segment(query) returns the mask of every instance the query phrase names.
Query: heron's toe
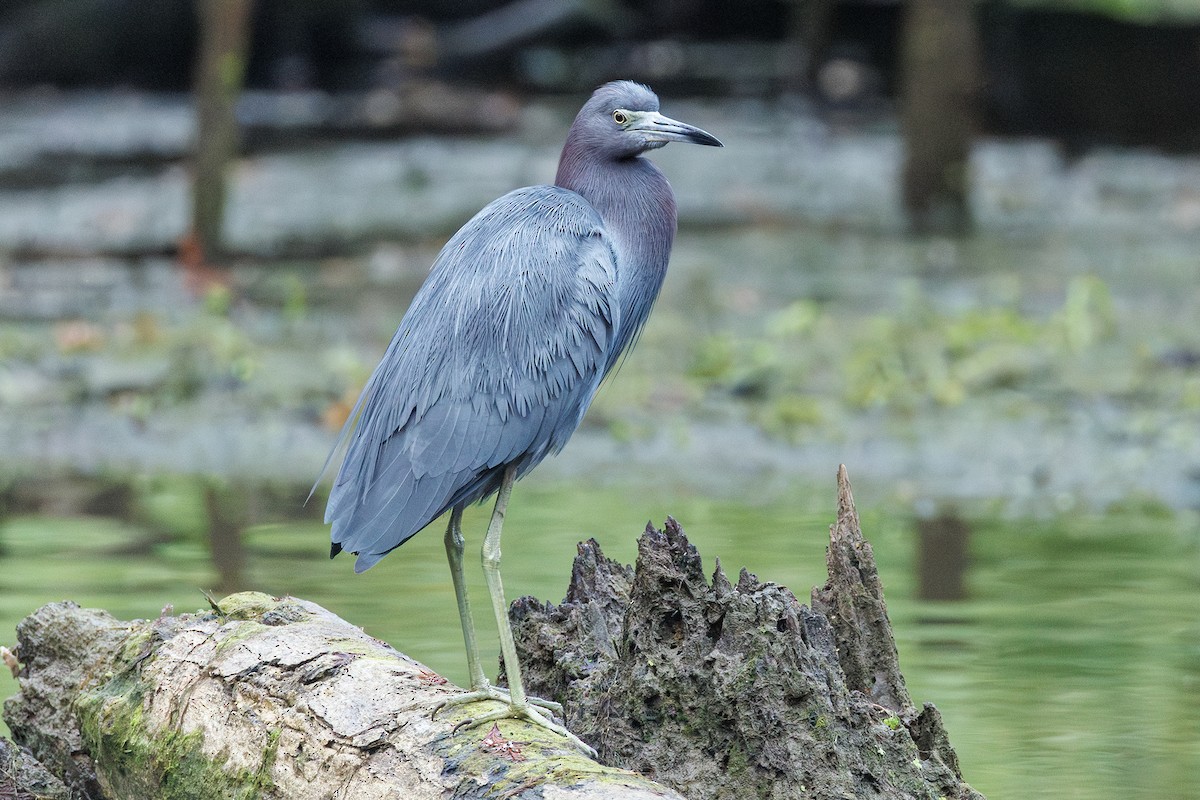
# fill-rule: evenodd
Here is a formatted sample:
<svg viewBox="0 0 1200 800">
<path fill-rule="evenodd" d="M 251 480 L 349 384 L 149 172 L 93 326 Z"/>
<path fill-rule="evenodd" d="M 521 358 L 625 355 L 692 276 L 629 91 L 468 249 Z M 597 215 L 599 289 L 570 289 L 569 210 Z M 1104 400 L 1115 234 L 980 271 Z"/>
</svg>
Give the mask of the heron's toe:
<svg viewBox="0 0 1200 800">
<path fill-rule="evenodd" d="M 545 709 L 555 716 L 565 719 L 563 711 L 563 706 L 557 702 L 535 697 L 527 697 L 527 702 L 532 705 L 540 707 Z"/>
<path fill-rule="evenodd" d="M 452 706 L 490 700 L 501 702 L 511 706 L 513 702 L 510 693 L 505 689 L 487 684 L 467 692 L 451 696 L 439 703 L 433 710 L 430 717 L 435 717 L 442 709 Z M 545 709 L 555 716 L 564 718 L 562 705 L 556 702 L 534 697 L 526 697 L 527 703 Z"/>
<path fill-rule="evenodd" d="M 511 705 L 512 701 L 509 693 L 502 689 L 486 684 L 484 686 L 476 688 L 470 691 L 453 695 L 443 700 L 435 706 L 431 714 L 432 719 L 442 710 L 450 707 L 484 701 L 496 701 Z"/>
<path fill-rule="evenodd" d="M 511 703 L 505 708 L 476 717 L 460 721 L 454 727 L 455 731 L 470 727 L 474 727 L 504 719 L 520 719 L 549 730 L 567 739 L 573 745 L 591 758 L 598 759 L 598 755 L 594 748 L 583 741 L 564 727 L 554 722 L 537 709 L 529 705 L 521 706 Z"/>
</svg>

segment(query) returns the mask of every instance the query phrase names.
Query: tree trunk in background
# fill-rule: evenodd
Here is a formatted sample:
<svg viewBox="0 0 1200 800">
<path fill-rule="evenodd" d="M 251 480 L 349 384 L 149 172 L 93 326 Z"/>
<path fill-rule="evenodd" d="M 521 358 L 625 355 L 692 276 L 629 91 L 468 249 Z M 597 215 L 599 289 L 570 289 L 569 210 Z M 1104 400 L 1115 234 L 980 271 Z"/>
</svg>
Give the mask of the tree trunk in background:
<svg viewBox="0 0 1200 800">
<path fill-rule="evenodd" d="M 195 77 L 196 135 L 193 174 L 191 246 L 196 250 L 190 256 L 201 265 L 220 257 L 228 165 L 236 154 L 237 138 L 235 107 L 243 83 L 248 52 L 251 0 L 198 0 L 201 39 Z"/>
<path fill-rule="evenodd" d="M 903 202 L 912 230 L 921 233 L 957 234 L 971 229 L 969 202 L 970 179 L 969 168 L 970 145 L 976 128 L 979 73 L 979 46 L 974 3 L 967 0 L 911 0 L 907 8 L 903 32 L 902 80 L 902 125 L 906 149 L 903 170 Z"/>
<path fill-rule="evenodd" d="M 800 48 L 806 57 L 806 61 L 803 65 L 802 81 L 792 89 L 810 89 L 816 86 L 819 68 L 829 51 L 831 41 L 830 30 L 834 9 L 834 0 L 796 0 L 791 4 L 789 24 L 790 37 L 800 44 Z"/>
</svg>

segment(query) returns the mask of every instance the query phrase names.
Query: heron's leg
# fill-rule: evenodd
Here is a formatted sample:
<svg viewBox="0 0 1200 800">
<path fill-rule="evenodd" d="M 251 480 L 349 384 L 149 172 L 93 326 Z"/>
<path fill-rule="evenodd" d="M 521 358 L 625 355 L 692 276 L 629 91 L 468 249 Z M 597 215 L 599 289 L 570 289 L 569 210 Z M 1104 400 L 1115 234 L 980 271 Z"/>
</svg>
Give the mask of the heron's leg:
<svg viewBox="0 0 1200 800">
<path fill-rule="evenodd" d="M 509 707 L 458 723 L 457 728 L 479 725 L 496 720 L 511 718 L 523 719 L 562 735 L 591 756 L 596 757 L 595 750 L 564 728 L 551 720 L 532 705 L 558 706 L 525 696 L 512 630 L 508 618 L 500 572 L 500 541 L 505 513 L 515 479 L 515 466 L 510 465 L 505 471 L 484 542 L 482 553 L 483 568 L 498 627 L 505 670 L 509 685 Z"/>
<path fill-rule="evenodd" d="M 527 706 L 512 630 L 507 614 L 507 605 L 504 595 L 500 571 L 501 553 L 500 542 L 505 514 L 515 478 L 515 466 L 510 465 L 505 471 L 482 548 L 482 565 L 496 619 L 505 672 L 511 697 L 511 704 L 514 709 L 521 709 Z"/>
<path fill-rule="evenodd" d="M 462 506 L 456 506 L 452 509 L 445 537 L 445 546 L 458 606 L 467 658 L 471 690 L 480 690 L 488 685 L 480 660 L 463 570 L 463 559 L 465 543 L 461 528 Z"/>
<path fill-rule="evenodd" d="M 451 696 L 437 705 L 433 712 L 434 716 L 444 707 L 469 703 L 484 700 L 494 700 L 511 704 L 513 701 L 509 691 L 503 688 L 492 686 L 486 677 L 479 656 L 477 643 L 463 570 L 463 558 L 465 543 L 461 528 L 462 507 L 453 507 L 445 537 L 445 546 L 456 596 L 467 656 L 470 679 L 470 691 Z M 537 698 L 524 698 L 528 703 L 540 706 L 556 714 L 562 715 L 561 704 Z"/>
</svg>

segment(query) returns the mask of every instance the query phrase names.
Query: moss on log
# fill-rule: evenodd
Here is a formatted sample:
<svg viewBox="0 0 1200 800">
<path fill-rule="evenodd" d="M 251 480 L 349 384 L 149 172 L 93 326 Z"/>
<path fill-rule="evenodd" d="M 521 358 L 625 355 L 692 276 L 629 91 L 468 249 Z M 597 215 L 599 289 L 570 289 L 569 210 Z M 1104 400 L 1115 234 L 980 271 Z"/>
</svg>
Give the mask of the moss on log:
<svg viewBox="0 0 1200 800">
<path fill-rule="evenodd" d="M 433 707 L 456 688 L 415 662 L 313 603 L 246 592 L 225 598 L 211 611 L 127 623 L 68 602 L 46 605 L 19 626 L 20 693 L 5 703 L 5 717 L 18 741 L 29 747 L 52 771 L 65 775 L 75 795 L 88 798 L 307 798 L 542 798 L 678 798 L 676 794 L 633 773 L 596 764 L 555 735 L 521 722 L 500 722 L 499 729 L 512 746 L 497 746 L 486 728 L 452 729 L 465 715 L 491 709 L 492 702 L 459 708 L 430 719 Z"/>
</svg>

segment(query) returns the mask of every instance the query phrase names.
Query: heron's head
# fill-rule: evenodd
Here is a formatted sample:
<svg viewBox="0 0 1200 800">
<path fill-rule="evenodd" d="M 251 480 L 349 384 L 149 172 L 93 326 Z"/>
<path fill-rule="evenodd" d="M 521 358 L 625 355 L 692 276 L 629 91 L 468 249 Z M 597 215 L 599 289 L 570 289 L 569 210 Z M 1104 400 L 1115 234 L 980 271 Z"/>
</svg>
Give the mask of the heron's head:
<svg viewBox="0 0 1200 800">
<path fill-rule="evenodd" d="M 568 144 L 574 139 L 574 146 L 586 149 L 595 157 L 619 160 L 633 157 L 645 151 L 661 147 L 670 142 L 682 142 L 721 147 L 722 143 L 712 135 L 694 126 L 674 120 L 659 113 L 659 102 L 655 93 L 645 86 L 631 81 L 614 81 L 606 84 L 597 89 L 578 114 L 573 124 Z"/>
</svg>

